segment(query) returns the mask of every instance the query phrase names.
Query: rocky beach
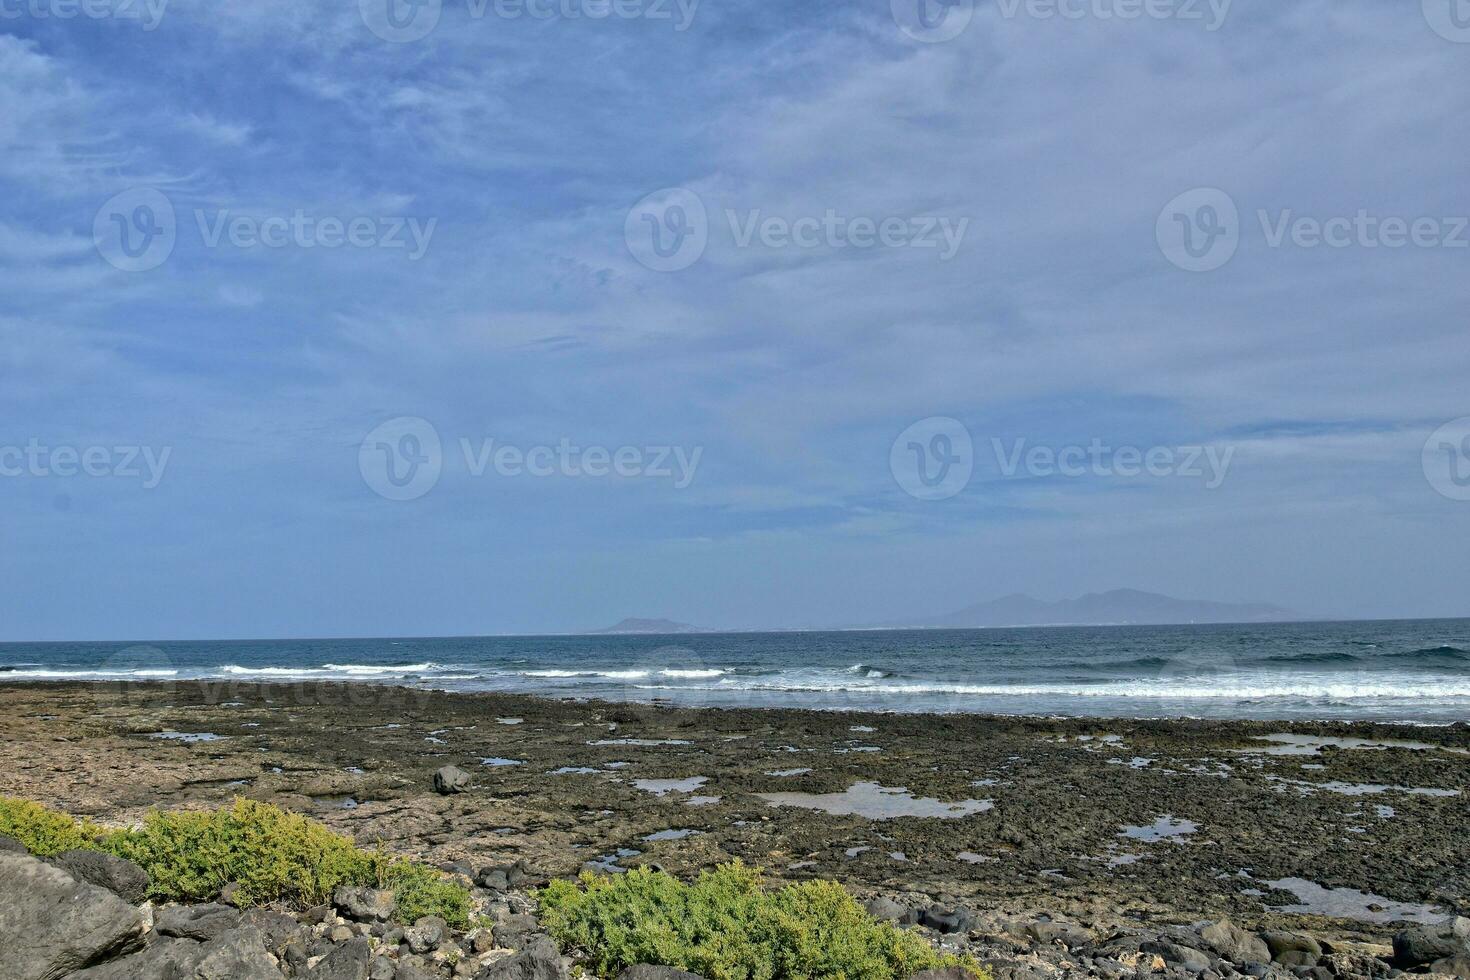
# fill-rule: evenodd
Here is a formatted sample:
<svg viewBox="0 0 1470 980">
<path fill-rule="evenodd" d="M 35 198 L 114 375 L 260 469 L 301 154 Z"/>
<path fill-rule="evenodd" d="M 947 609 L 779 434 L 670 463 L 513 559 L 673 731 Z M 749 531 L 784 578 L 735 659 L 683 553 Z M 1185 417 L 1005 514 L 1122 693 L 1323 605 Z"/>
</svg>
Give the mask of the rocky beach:
<svg viewBox="0 0 1470 980">
<path fill-rule="evenodd" d="M 119 908 L 118 962 L 145 955 L 191 965 L 176 974 L 139 972 L 138 964 L 80 976 L 196 976 L 221 941 L 266 972 L 221 976 L 555 976 L 574 966 L 538 935 L 533 888 L 552 878 L 654 865 L 681 877 L 738 858 L 778 881 L 838 880 L 877 916 L 902 923 L 957 951 L 968 951 L 1000 978 L 1137 975 L 1387 976 L 1401 970 L 1470 976 L 1470 835 L 1470 728 L 1337 723 L 1102 720 L 655 706 L 355 684 L 185 682 L 160 684 L 16 684 L 0 687 L 0 791 L 114 826 L 136 823 L 150 809 L 219 807 L 240 796 L 306 814 L 362 844 L 433 863 L 474 884 L 475 927 L 395 926 L 374 911 L 372 895 L 337 895 L 331 905 L 302 912 L 145 908 L 136 924 Z M 65 891 L 91 877 L 9 854 L 2 875 Z"/>
</svg>

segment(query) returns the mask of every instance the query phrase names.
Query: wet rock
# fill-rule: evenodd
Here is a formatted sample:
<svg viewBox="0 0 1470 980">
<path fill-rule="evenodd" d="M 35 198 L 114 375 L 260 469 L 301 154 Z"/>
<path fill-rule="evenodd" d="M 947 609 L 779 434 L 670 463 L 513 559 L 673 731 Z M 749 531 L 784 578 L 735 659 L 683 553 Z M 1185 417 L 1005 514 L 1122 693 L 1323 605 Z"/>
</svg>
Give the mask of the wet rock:
<svg viewBox="0 0 1470 980">
<path fill-rule="evenodd" d="M 1410 968 L 1463 955 L 1470 956 L 1470 919 L 1457 918 L 1451 922 L 1440 925 L 1423 925 L 1411 927 L 1396 934 L 1393 940 L 1394 964 L 1402 968 Z"/>
<path fill-rule="evenodd" d="M 446 766 L 441 768 L 435 773 L 433 781 L 435 792 L 445 795 L 461 793 L 469 790 L 471 782 L 471 776 L 463 770 L 455 766 Z"/>
<path fill-rule="evenodd" d="M 361 922 L 385 922 L 391 918 L 395 907 L 395 892 L 365 887 L 342 886 L 338 888 L 333 896 L 333 905 L 344 917 Z"/>
<path fill-rule="evenodd" d="M 82 850 L 65 851 L 49 862 L 65 870 L 75 878 L 112 891 L 131 904 L 138 905 L 146 900 L 150 879 L 146 872 L 134 862 L 99 852 Z"/>
<path fill-rule="evenodd" d="M 155 911 L 154 928 L 161 935 L 204 942 L 214 939 L 241 926 L 241 914 L 237 909 L 217 903 L 194 906 L 171 906 Z"/>
<path fill-rule="evenodd" d="M 0 854 L 0 935 L 5 939 L 4 968 L 9 975 L 28 980 L 52 980 L 139 948 L 143 942 L 144 921 L 141 913 L 113 892 L 75 878 L 67 872 L 31 857 L 15 854 Z"/>
<path fill-rule="evenodd" d="M 626 968 L 620 973 L 617 980 L 704 980 L 703 976 L 669 966 L 641 964 Z"/>
<path fill-rule="evenodd" d="M 1205 925 L 1199 932 L 1201 940 L 1209 951 L 1238 966 L 1251 963 L 1264 964 L 1271 962 L 1273 953 L 1267 943 L 1255 934 L 1239 927 L 1227 919 Z"/>
</svg>

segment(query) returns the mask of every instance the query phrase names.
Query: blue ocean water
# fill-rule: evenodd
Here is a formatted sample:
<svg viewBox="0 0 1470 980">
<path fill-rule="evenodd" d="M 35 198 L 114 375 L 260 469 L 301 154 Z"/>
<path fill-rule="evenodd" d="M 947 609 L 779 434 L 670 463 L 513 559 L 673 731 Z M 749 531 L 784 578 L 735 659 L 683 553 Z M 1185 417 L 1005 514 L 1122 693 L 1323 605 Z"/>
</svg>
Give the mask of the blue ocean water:
<svg viewBox="0 0 1470 980">
<path fill-rule="evenodd" d="M 1435 725 L 1470 720 L 1470 619 L 1230 625 L 620 635 L 107 643 L 0 644 L 0 682 L 55 680 L 105 681 L 210 678 L 256 681 L 332 680 L 410 685 L 450 690 L 484 690 L 704 705 L 1091 716 L 1394 720 Z"/>
</svg>

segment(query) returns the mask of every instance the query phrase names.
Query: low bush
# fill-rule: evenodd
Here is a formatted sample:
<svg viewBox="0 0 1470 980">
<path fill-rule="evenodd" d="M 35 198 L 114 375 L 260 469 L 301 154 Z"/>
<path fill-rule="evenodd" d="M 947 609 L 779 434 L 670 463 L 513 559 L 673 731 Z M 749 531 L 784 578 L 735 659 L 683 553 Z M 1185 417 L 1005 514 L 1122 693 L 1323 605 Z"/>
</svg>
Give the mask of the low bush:
<svg viewBox="0 0 1470 980">
<path fill-rule="evenodd" d="M 772 891 L 763 888 L 760 873 L 737 861 L 704 873 L 690 885 L 664 873 L 639 868 L 618 876 L 583 875 L 578 882 L 554 881 L 538 895 L 543 924 L 564 948 L 586 958 L 588 968 L 601 977 L 613 977 L 628 966 L 643 963 L 672 966 L 716 980 L 783 980 L 789 978 L 844 980 L 893 980 L 930 968 L 960 966 L 982 976 L 972 961 L 941 954 L 921 937 L 872 918 L 839 883 L 827 881 L 800 883 Z"/>
<path fill-rule="evenodd" d="M 98 844 L 108 836 L 108 832 L 93 823 L 49 810 L 39 804 L 26 800 L 0 796 L 0 834 L 15 839 L 33 854 L 43 857 L 50 857 L 69 850 L 86 849 L 98 849 Z"/>
<path fill-rule="evenodd" d="M 250 906 L 279 901 L 308 906 L 325 903 L 339 886 L 377 883 L 382 859 L 307 818 L 263 803 L 239 799 L 229 808 L 205 812 L 150 812 L 140 829 L 118 833 L 107 842 L 106 849 L 141 865 L 149 872 L 155 893 L 174 901 L 200 902 L 216 898 L 226 884 L 237 884 L 236 902 Z"/>
<path fill-rule="evenodd" d="M 437 915 L 461 929 L 469 922 L 470 893 L 436 869 L 361 849 L 350 840 L 309 819 L 263 803 L 238 798 L 232 806 L 214 811 L 151 812 L 138 829 L 110 831 L 28 801 L 0 797 L 0 834 L 13 837 L 38 856 L 50 856 L 72 848 L 104 851 L 137 862 L 151 876 L 150 896 L 165 901 L 198 902 L 216 899 L 227 884 L 237 885 L 233 900 L 244 907 L 278 902 L 304 906 L 325 903 L 340 885 L 369 885 L 395 889 L 397 919 L 408 924 L 425 915 Z"/>
<path fill-rule="evenodd" d="M 380 885 L 394 890 L 396 901 L 396 917 L 406 923 L 411 923 L 424 916 L 437 915 L 455 928 L 465 929 L 469 928 L 472 905 L 468 891 L 435 869 L 408 861 L 396 861 L 380 873 Z"/>
</svg>

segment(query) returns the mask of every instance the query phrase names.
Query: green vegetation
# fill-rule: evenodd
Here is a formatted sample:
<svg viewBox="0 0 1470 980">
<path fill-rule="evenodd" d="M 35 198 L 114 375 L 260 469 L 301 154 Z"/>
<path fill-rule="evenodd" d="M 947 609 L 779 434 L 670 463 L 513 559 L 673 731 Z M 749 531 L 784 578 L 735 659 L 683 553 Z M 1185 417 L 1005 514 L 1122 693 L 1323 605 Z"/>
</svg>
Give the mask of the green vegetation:
<svg viewBox="0 0 1470 980">
<path fill-rule="evenodd" d="M 246 907 L 282 901 L 303 906 L 324 903 L 340 885 L 366 885 L 395 889 L 397 920 L 408 923 L 425 915 L 438 915 L 457 928 L 467 926 L 471 905 L 468 891 L 435 869 L 361 849 L 350 840 L 309 819 L 266 804 L 238 798 L 230 808 L 206 812 L 151 812 L 139 829 L 111 831 L 24 800 L 0 797 L 0 835 L 10 836 L 41 857 L 76 849 L 101 850 L 139 863 L 151 876 L 150 897 L 168 901 L 197 902 L 216 899 L 226 885 L 235 884 L 234 902 Z"/>
<path fill-rule="evenodd" d="M 11 837 L 27 848 L 32 854 L 43 857 L 51 857 L 69 850 L 98 849 L 100 844 L 108 835 L 107 831 L 90 822 L 52 811 L 36 803 L 20 799 L 0 796 L 0 835 Z"/>
<path fill-rule="evenodd" d="M 932 967 L 961 966 L 982 975 L 972 962 L 942 955 L 920 937 L 874 919 L 835 881 L 806 882 L 771 891 L 762 888 L 760 872 L 737 861 L 704 873 L 690 885 L 664 873 L 637 868 L 623 875 L 600 877 L 585 873 L 578 882 L 554 881 L 538 895 L 543 924 L 565 949 L 586 957 L 588 968 L 601 977 L 612 977 L 628 966 L 645 963 L 673 966 L 716 980 L 818 980 L 894 980 Z"/>
<path fill-rule="evenodd" d="M 437 915 L 456 929 L 468 929 L 473 905 L 468 891 L 434 868 L 406 861 L 395 861 L 380 872 L 382 886 L 394 889 L 396 898 L 396 918 L 405 923 L 411 923 L 424 916 Z"/>
</svg>

